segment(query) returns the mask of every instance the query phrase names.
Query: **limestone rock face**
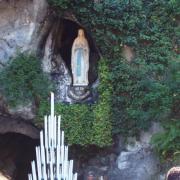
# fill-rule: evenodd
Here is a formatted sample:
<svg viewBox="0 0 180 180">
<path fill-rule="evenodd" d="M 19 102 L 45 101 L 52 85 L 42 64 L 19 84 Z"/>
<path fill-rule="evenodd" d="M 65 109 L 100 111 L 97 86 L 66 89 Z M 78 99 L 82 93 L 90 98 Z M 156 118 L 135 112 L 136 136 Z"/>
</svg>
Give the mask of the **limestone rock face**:
<svg viewBox="0 0 180 180">
<path fill-rule="evenodd" d="M 42 70 L 46 73 L 56 86 L 55 99 L 59 102 L 71 103 L 82 102 L 88 102 L 92 103 L 96 97 L 96 91 L 92 91 L 92 93 L 84 93 L 86 96 L 80 99 L 74 98 L 70 95 L 72 82 L 71 61 L 71 52 L 72 44 L 77 35 L 77 31 L 82 25 L 77 22 L 75 16 L 64 15 L 64 19 L 59 19 L 57 15 L 49 7 L 46 0 L 23 0 L 5 1 L 0 0 L 0 71 L 4 68 L 9 61 L 11 57 L 15 56 L 19 52 L 29 52 L 37 54 L 42 63 Z M 5 112 L 17 117 L 18 116 L 27 119 L 33 119 L 35 115 L 32 102 L 25 102 L 25 107 L 21 106 L 11 109 L 5 101 L 7 99 L 3 96 L 0 100 L 0 112 Z M 99 55 L 91 35 L 87 33 L 86 35 L 89 43 L 90 50 L 90 59 L 91 63 L 89 69 L 89 81 L 90 87 L 95 87 L 95 83 L 98 78 L 96 68 Z"/>
<path fill-rule="evenodd" d="M 37 51 L 39 40 L 39 34 L 41 33 L 40 29 L 47 13 L 48 6 L 47 5 L 46 0 L 17 0 L 11 1 L 1 0 L 0 3 L 0 71 L 5 67 L 11 57 L 15 56 L 19 52 L 29 51 L 33 52 Z M 33 119 L 35 115 L 33 111 L 34 107 L 30 104 L 24 107 L 23 106 L 9 109 L 4 103 L 0 97 L 0 108 L 1 112 L 5 111 L 13 115 L 22 117 L 25 119 Z"/>
<path fill-rule="evenodd" d="M 45 0 L 33 0 L 35 1 L 27 0 L 16 0 L 14 1 L 0 1 L 0 67 L 2 68 L 8 62 L 9 58 L 16 54 L 17 51 L 23 52 L 24 51 L 32 49 L 36 49 L 36 48 L 38 41 L 38 30 L 42 21 L 43 20 L 46 13 L 47 5 Z"/>
<path fill-rule="evenodd" d="M 147 132 L 141 132 L 140 140 L 139 141 L 134 138 L 128 138 L 128 142 L 125 148 L 125 149 L 126 150 L 121 152 L 117 159 L 117 164 L 120 171 L 121 176 L 122 180 L 141 180 L 139 179 L 148 180 L 158 180 L 160 179 L 159 175 L 158 175 L 160 171 L 159 167 L 160 164 L 158 159 L 156 155 L 154 154 L 153 149 L 150 143 L 151 138 L 153 134 L 162 131 L 162 129 L 159 125 L 158 123 L 153 123 L 153 124 L 149 131 Z"/>
<path fill-rule="evenodd" d="M 129 62 L 130 62 L 134 59 L 135 55 L 135 53 L 132 48 L 126 45 L 124 45 L 122 49 L 122 56 Z"/>
<path fill-rule="evenodd" d="M 0 179 L 3 180 L 10 180 L 12 178 L 4 176 L 1 172 L 0 174 Z"/>
<path fill-rule="evenodd" d="M 22 105 L 19 105 L 13 108 L 8 108 L 8 113 L 12 115 L 20 117 L 26 120 L 31 120 L 35 118 L 35 107 L 32 103 L 28 103 L 26 106 Z"/>
<path fill-rule="evenodd" d="M 164 180 L 166 175 L 161 174 L 160 163 L 158 157 L 154 152 L 153 148 L 150 142 L 153 134 L 164 131 L 163 130 L 159 123 L 152 123 L 152 125 L 148 131 L 146 132 L 141 131 L 140 136 L 138 140 L 134 137 L 130 137 L 126 140 L 124 137 L 120 136 L 117 138 L 115 144 L 111 148 L 104 151 L 99 151 L 96 155 L 92 157 L 88 160 L 87 164 L 83 164 L 80 174 L 82 173 L 85 180 L 89 175 L 93 175 L 94 179 L 99 179 L 103 176 L 103 179 L 114 180 Z"/>
<path fill-rule="evenodd" d="M 71 84 L 72 80 L 70 73 L 62 58 L 59 56 L 56 58 L 59 63 L 59 73 L 55 73 L 53 77 L 53 79 L 56 85 L 57 92 L 55 93 L 57 101 L 62 102 L 71 102 L 71 100 L 68 95 L 67 93 L 68 91 L 68 86 Z"/>
</svg>

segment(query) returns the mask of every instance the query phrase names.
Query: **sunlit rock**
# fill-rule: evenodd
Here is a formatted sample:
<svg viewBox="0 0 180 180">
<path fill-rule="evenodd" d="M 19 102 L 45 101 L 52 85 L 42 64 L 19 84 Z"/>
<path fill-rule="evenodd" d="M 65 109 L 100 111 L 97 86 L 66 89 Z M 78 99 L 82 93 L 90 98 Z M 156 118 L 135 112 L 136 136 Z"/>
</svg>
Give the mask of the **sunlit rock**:
<svg viewBox="0 0 180 180">
<path fill-rule="evenodd" d="M 37 45 L 38 35 L 38 30 L 40 26 L 41 21 L 43 20 L 46 13 L 47 4 L 45 0 L 37 0 L 33 1 L 27 0 L 21 0 L 17 1 L 0 1 L 0 56 L 0 68 L 2 68 L 8 61 L 10 57 L 14 56 L 18 52 L 22 52 L 27 50 L 29 51 L 35 49 L 36 49 Z"/>
<path fill-rule="evenodd" d="M 135 137 L 131 137 L 127 139 L 127 143 L 124 150 L 120 152 L 120 154 L 117 159 L 117 163 L 118 167 L 121 172 L 120 172 L 122 180 L 141 180 L 139 179 L 148 180 L 159 180 L 160 167 L 160 163 L 158 158 L 156 154 L 154 153 L 153 148 L 150 141 L 153 134 L 160 132 L 163 130 L 159 123 L 152 123 L 152 125 L 149 130 L 150 131 L 144 132 L 143 131 L 140 133 L 140 137 L 138 141 Z"/>
<path fill-rule="evenodd" d="M 20 117 L 27 120 L 31 120 L 35 118 L 35 108 L 34 104 L 32 104 L 31 102 L 26 105 L 18 105 L 15 107 L 9 107 L 8 110 L 9 114 L 14 115 L 12 116 Z"/>
</svg>

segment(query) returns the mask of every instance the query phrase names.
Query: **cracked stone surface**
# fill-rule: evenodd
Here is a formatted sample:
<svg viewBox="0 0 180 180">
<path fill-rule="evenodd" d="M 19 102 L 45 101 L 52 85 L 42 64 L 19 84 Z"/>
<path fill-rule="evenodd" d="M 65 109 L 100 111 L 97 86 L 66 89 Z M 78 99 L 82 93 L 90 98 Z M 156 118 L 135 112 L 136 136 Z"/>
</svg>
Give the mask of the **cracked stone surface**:
<svg viewBox="0 0 180 180">
<path fill-rule="evenodd" d="M 47 5 L 45 0 L 33 0 L 35 1 L 27 0 L 22 0 L 16 1 L 0 1 L 0 68 L 1 68 L 6 65 L 6 64 L 10 58 L 11 57 L 18 52 L 22 52 L 28 50 L 36 49 L 37 44 L 37 40 L 38 30 L 41 24 L 46 13 Z"/>
</svg>

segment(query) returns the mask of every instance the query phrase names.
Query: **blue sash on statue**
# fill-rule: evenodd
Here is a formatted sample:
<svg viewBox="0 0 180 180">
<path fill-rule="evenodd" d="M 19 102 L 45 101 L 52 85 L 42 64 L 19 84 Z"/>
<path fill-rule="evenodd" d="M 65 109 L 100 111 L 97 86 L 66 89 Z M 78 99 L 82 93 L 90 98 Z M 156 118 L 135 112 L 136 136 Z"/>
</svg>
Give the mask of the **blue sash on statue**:
<svg viewBox="0 0 180 180">
<path fill-rule="evenodd" d="M 76 74 L 79 78 L 81 75 L 82 61 L 83 54 L 83 50 L 84 49 L 81 48 L 77 49 L 77 60 L 76 62 L 77 64 Z"/>
</svg>

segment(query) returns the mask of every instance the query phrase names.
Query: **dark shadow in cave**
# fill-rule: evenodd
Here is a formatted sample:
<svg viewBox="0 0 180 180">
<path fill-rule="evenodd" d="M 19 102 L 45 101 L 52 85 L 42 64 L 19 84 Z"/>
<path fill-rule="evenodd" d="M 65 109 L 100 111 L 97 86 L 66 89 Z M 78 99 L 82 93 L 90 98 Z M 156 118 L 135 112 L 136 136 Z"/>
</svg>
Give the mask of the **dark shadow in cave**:
<svg viewBox="0 0 180 180">
<path fill-rule="evenodd" d="M 15 133 L 5 133 L 7 134 L 0 135 L 0 171 L 6 176 L 10 176 L 14 180 L 26 180 L 28 179 L 28 175 L 31 171 L 31 161 L 35 159 L 35 146 L 39 145 L 39 140 L 30 138 L 30 137 L 21 134 Z"/>
</svg>

